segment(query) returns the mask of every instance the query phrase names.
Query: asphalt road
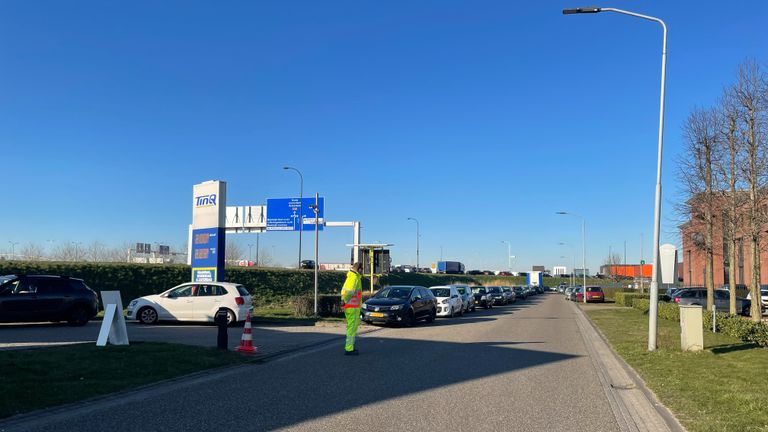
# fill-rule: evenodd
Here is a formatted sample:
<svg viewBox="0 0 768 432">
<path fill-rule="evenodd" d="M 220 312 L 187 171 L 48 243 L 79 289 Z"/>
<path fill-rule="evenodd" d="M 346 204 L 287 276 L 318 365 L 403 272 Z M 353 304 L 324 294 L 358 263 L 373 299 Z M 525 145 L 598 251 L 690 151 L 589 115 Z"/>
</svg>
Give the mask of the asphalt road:
<svg viewBox="0 0 768 432">
<path fill-rule="evenodd" d="M 176 431 L 336 430 L 351 431 L 393 430 L 526 431 L 612 431 L 618 428 L 575 320 L 575 311 L 558 295 L 550 294 L 508 306 L 408 329 L 388 328 L 366 334 L 358 339 L 359 357 L 343 356 L 341 340 L 259 364 L 236 367 L 218 374 L 160 386 L 41 416 L 28 423 L 11 425 L 8 430 L 146 431 L 151 430 Z"/>
</svg>

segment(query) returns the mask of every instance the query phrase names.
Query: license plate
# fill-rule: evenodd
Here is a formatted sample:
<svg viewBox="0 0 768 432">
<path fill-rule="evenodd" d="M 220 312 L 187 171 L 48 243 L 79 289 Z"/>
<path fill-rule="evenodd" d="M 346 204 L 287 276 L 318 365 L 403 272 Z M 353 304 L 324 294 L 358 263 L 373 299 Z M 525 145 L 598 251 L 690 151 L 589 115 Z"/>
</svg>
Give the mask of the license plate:
<svg viewBox="0 0 768 432">
<path fill-rule="evenodd" d="M 374 317 L 384 317 L 384 314 L 382 313 L 374 312 L 369 314 L 371 315 L 369 316 Z"/>
</svg>

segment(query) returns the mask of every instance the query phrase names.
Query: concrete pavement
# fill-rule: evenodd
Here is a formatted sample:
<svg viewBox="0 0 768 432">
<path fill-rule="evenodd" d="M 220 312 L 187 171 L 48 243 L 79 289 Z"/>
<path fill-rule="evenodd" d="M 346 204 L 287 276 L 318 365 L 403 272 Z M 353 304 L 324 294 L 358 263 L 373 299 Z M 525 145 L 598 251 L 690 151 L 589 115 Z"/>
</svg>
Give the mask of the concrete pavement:
<svg viewBox="0 0 768 432">
<path fill-rule="evenodd" d="M 260 364 L 240 366 L 94 401 L 0 422 L 0 430 L 80 431 L 189 430 L 328 430 L 363 431 L 378 430 L 599 431 L 634 430 L 625 418 L 615 415 L 614 401 L 596 358 L 613 354 L 596 351 L 593 345 L 600 342 L 591 337 L 580 312 L 558 295 L 544 295 L 517 304 L 408 329 L 390 328 L 360 336 L 358 357 L 342 356 L 342 338 Z"/>
</svg>

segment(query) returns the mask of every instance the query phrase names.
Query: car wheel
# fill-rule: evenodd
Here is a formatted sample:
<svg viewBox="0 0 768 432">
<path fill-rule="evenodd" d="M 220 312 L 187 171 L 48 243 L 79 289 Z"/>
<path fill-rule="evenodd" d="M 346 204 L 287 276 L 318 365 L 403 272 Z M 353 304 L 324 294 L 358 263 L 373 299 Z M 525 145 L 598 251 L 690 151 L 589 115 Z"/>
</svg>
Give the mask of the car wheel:
<svg viewBox="0 0 768 432">
<path fill-rule="evenodd" d="M 436 315 L 436 310 L 433 309 L 426 320 L 427 323 L 432 323 L 435 321 Z"/>
<path fill-rule="evenodd" d="M 406 316 L 405 322 L 404 322 L 407 327 L 411 327 L 415 325 L 416 321 L 415 316 L 413 311 L 411 309 Z"/>
<path fill-rule="evenodd" d="M 450 314 L 450 318 L 454 318 L 454 309 L 455 308 L 451 307 Z"/>
<path fill-rule="evenodd" d="M 80 306 L 75 308 L 71 311 L 67 320 L 70 325 L 77 326 L 82 326 L 88 323 L 89 318 L 89 314 L 88 310 L 84 307 Z"/>
<path fill-rule="evenodd" d="M 464 314 L 464 310 L 463 305 L 460 309 L 459 316 L 463 316 Z"/>
<path fill-rule="evenodd" d="M 154 324 L 158 322 L 158 315 L 155 309 L 151 307 L 143 307 L 138 311 L 137 316 L 139 321 L 143 324 Z"/>
<path fill-rule="evenodd" d="M 227 326 L 231 326 L 235 324 L 236 324 L 237 321 L 234 312 L 228 309 L 227 312 Z"/>
</svg>

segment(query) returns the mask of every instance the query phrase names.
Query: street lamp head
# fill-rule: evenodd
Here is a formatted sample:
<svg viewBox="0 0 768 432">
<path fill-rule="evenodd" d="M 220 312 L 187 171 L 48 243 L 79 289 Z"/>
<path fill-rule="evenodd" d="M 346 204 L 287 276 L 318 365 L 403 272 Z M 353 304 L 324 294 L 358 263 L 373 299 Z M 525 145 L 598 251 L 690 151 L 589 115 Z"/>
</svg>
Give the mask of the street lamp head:
<svg viewBox="0 0 768 432">
<path fill-rule="evenodd" d="M 602 11 L 600 7 L 580 7 L 582 8 L 563 9 L 562 13 L 565 15 L 572 14 L 598 13 Z"/>
</svg>

